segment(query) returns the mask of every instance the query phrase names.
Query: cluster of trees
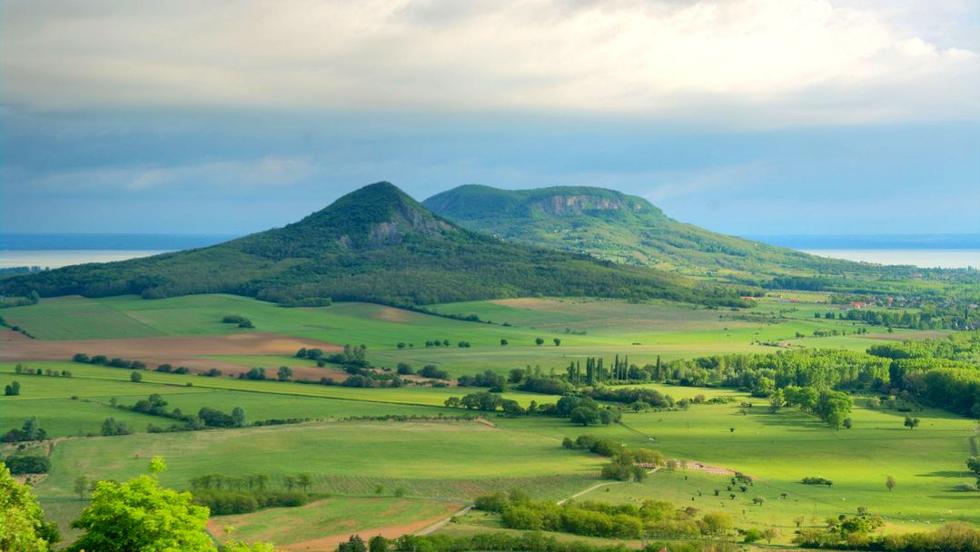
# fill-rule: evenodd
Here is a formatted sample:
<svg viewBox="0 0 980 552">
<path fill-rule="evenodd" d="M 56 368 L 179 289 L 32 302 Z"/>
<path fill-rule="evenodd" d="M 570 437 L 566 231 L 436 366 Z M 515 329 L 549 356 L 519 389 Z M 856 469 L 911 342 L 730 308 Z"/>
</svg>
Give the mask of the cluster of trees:
<svg viewBox="0 0 980 552">
<path fill-rule="evenodd" d="M 801 530 L 795 540 L 801 543 L 814 544 L 814 539 L 819 546 L 824 543 L 837 542 L 849 543 L 851 546 L 869 541 L 872 533 L 884 525 L 884 521 L 880 516 L 869 514 L 863 511 L 861 513 L 851 516 L 841 514 L 835 518 L 828 518 L 825 532 Z"/>
<path fill-rule="evenodd" d="M 52 377 L 72 377 L 72 372 L 68 370 L 42 369 L 40 368 L 34 369 L 18 363 L 15 367 L 15 374 L 32 375 L 42 375 Z"/>
<path fill-rule="evenodd" d="M 41 427 L 37 417 L 30 417 L 24 421 L 20 429 L 15 428 L 8 431 L 0 438 L 0 442 L 16 442 L 39 441 L 47 439 L 47 432 Z"/>
<path fill-rule="evenodd" d="M 241 328 L 250 329 L 255 327 L 251 320 L 241 315 L 225 315 L 222 320 L 222 323 L 229 324 L 234 324 Z"/>
<path fill-rule="evenodd" d="M 50 468 L 50 460 L 47 456 L 39 455 L 19 454 L 6 457 L 2 462 L 4 463 L 13 475 L 37 474 L 49 473 Z"/>
<path fill-rule="evenodd" d="M 324 367 L 327 363 L 341 365 L 348 373 L 355 374 L 362 374 L 370 365 L 366 357 L 367 349 L 365 345 L 353 346 L 349 344 L 345 344 L 342 352 L 326 353 L 322 350 L 318 348 L 301 348 L 294 354 L 298 358 L 303 358 L 316 361 L 318 367 Z"/>
<path fill-rule="evenodd" d="M 612 440 L 599 438 L 591 435 L 581 435 L 574 441 L 566 437 L 561 444 L 563 448 L 575 450 L 585 450 L 603 456 L 611 458 L 611 462 L 603 466 L 601 473 L 602 479 L 611 479 L 623 481 L 641 481 L 645 479 L 648 470 L 665 465 L 665 458 L 660 452 L 647 448 L 630 449 Z"/>
<path fill-rule="evenodd" d="M 180 422 L 165 429 L 153 426 L 147 429 L 151 432 L 178 431 L 189 431 L 210 428 L 229 428 L 242 427 L 247 424 L 246 415 L 243 408 L 237 406 L 233 408 L 230 414 L 208 407 L 202 407 L 196 415 L 183 413 L 179 408 L 167 410 L 168 402 L 160 394 L 150 394 L 147 399 L 141 399 L 131 406 L 117 405 L 117 408 L 148 415 L 167 418 Z M 112 435 L 118 433 L 108 433 Z"/>
<path fill-rule="evenodd" d="M 793 385 L 774 390 L 770 395 L 771 410 L 775 411 L 784 406 L 797 407 L 803 412 L 816 416 L 835 429 L 851 427 L 852 423 L 849 416 L 853 406 L 853 402 L 847 393 L 826 389 L 819 390 L 809 387 L 803 387 Z"/>
<path fill-rule="evenodd" d="M 142 370 L 146 369 L 146 364 L 138 360 L 131 360 L 117 357 L 109 358 L 104 355 L 96 355 L 90 356 L 84 353 L 76 353 L 72 359 L 74 362 L 91 364 L 119 368 L 123 368 L 137 370 Z"/>
<path fill-rule="evenodd" d="M 408 534 L 396 539 L 388 539 L 379 535 L 370 538 L 367 543 L 357 535 L 351 536 L 348 541 L 339 545 L 338 552 L 455 552 L 474 550 L 493 552 L 527 551 L 532 552 L 629 552 L 634 550 L 621 543 L 613 545 L 598 545 L 590 542 L 562 539 L 536 531 L 511 533 L 496 531 L 456 536 L 441 534 L 420 536 Z M 643 548 L 641 552 L 656 552 L 669 548 L 673 552 L 737 552 L 737 547 L 727 541 L 692 541 L 664 543 L 650 542 Z"/>
<path fill-rule="evenodd" d="M 759 397 L 772 397 L 776 390 L 791 387 L 809 388 L 816 390 L 870 391 L 893 395 L 901 394 L 916 401 L 967 416 L 980 417 L 980 371 L 975 368 L 976 359 L 980 357 L 980 332 L 970 332 L 943 339 L 874 346 L 867 352 L 805 349 L 768 354 L 733 354 L 672 361 L 654 379 L 681 385 L 700 386 L 709 385 L 744 389 Z M 831 408 L 826 414 L 829 420 L 837 419 L 843 427 L 846 416 L 839 416 L 841 409 Z M 832 401 L 823 405 L 833 407 Z"/>
<path fill-rule="evenodd" d="M 21 387 L 20 383 L 14 380 L 12 383 L 5 385 L 4 390 L 4 396 L 16 396 L 20 395 L 20 391 Z"/>
<path fill-rule="evenodd" d="M 583 370 L 581 361 L 572 361 L 566 369 L 566 377 L 569 382 L 576 385 L 594 385 L 609 382 L 639 381 L 649 379 L 638 367 L 629 365 L 628 355 L 621 357 L 616 354 L 611 365 L 607 366 L 602 357 L 587 357 L 584 370 Z M 556 345 L 561 342 L 556 337 Z M 657 364 L 661 364 L 658 356 Z"/>
<path fill-rule="evenodd" d="M 645 410 L 649 408 L 669 408 L 674 406 L 675 402 L 671 396 L 653 389 L 635 388 L 615 388 L 599 386 L 589 389 L 580 390 L 583 394 L 595 400 L 628 404 L 638 406 L 633 410 Z M 700 395 L 700 399 L 693 402 L 705 402 L 704 397 Z"/>
<path fill-rule="evenodd" d="M 801 481 L 803 484 L 810 485 L 818 485 L 833 486 L 833 481 L 822 477 L 814 476 L 804 477 Z"/>
<path fill-rule="evenodd" d="M 477 410 L 483 412 L 493 412 L 500 409 L 507 415 L 512 416 L 519 416 L 529 414 L 529 409 L 524 408 L 516 401 L 502 398 L 499 394 L 488 392 L 478 392 L 465 395 L 462 397 L 449 397 L 444 404 L 450 408 L 464 408 L 468 410 Z"/>
<path fill-rule="evenodd" d="M 459 397 L 449 397 L 444 403 L 446 407 L 493 412 L 499 409 L 508 416 L 539 415 L 567 418 L 574 424 L 584 426 L 601 424 L 607 425 L 620 421 L 621 411 L 602 406 L 588 396 L 564 395 L 554 404 L 539 404 L 532 400 L 526 409 L 515 401 L 503 398 L 497 393 L 482 391 Z"/>
<path fill-rule="evenodd" d="M 487 387 L 493 392 L 503 392 L 507 383 L 507 379 L 503 376 L 491 370 L 486 370 L 485 372 L 472 375 L 466 375 L 460 376 L 457 380 L 457 385 L 461 387 Z"/>
<path fill-rule="evenodd" d="M 550 501 L 533 501 L 520 491 L 512 491 L 508 494 L 500 493 L 479 497 L 475 503 L 475 508 L 500 514 L 502 524 L 507 528 L 524 530 L 565 532 L 585 536 L 608 538 L 640 538 L 647 535 L 662 537 L 686 537 L 719 536 L 728 534 L 734 527 L 731 517 L 723 513 L 707 513 L 698 518 L 696 509 L 679 510 L 667 502 L 647 500 L 640 505 L 630 504 L 611 504 L 591 501 L 581 502 L 568 501 L 560 505 Z"/>
<path fill-rule="evenodd" d="M 155 371 L 165 373 L 186 374 L 190 372 L 190 370 L 188 367 L 182 366 L 175 367 L 168 363 L 164 363 L 157 366 Z M 210 373 L 206 374 L 210 376 Z M 220 376 L 220 369 L 219 374 Z"/>
<path fill-rule="evenodd" d="M 132 432 L 125 422 L 116 420 L 112 417 L 108 417 L 104 421 L 101 427 L 101 436 L 115 436 L 132 434 Z"/>
<path fill-rule="evenodd" d="M 230 477 L 217 474 L 198 476 L 190 481 L 195 504 L 207 506 L 213 515 L 225 515 L 246 513 L 269 507 L 292 507 L 304 505 L 310 500 L 309 490 L 312 485 L 312 478 L 309 474 L 287 475 L 278 481 L 266 475 L 254 475 L 239 477 Z"/>
<path fill-rule="evenodd" d="M 980 311 L 967 305 L 951 307 L 937 307 L 933 305 L 929 305 L 920 311 L 898 311 L 863 309 L 851 309 L 844 313 L 839 313 L 839 318 L 843 320 L 860 321 L 870 325 L 907 328 L 924 330 L 931 329 L 971 330 L 980 328 Z"/>
<path fill-rule="evenodd" d="M 427 364 L 417 373 L 423 377 L 433 379 L 448 380 L 449 376 L 448 372 L 439 368 L 433 364 Z"/>
</svg>

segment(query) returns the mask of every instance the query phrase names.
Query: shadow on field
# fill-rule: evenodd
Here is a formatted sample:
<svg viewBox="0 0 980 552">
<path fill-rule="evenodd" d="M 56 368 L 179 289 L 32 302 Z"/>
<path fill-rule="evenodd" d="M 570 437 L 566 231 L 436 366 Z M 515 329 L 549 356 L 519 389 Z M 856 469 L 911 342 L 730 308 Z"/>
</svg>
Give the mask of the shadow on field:
<svg viewBox="0 0 980 552">
<path fill-rule="evenodd" d="M 967 478 L 973 476 L 972 472 L 967 471 L 947 470 L 942 470 L 925 473 L 916 474 L 917 477 L 931 477 L 954 478 Z"/>
<path fill-rule="evenodd" d="M 767 426 L 789 428 L 793 431 L 808 431 L 825 429 L 826 425 L 817 418 L 803 415 L 795 412 L 781 413 L 770 413 L 767 408 L 756 408 L 745 409 L 746 414 L 742 415 L 739 411 L 733 415 L 737 418 L 745 418 Z"/>
</svg>

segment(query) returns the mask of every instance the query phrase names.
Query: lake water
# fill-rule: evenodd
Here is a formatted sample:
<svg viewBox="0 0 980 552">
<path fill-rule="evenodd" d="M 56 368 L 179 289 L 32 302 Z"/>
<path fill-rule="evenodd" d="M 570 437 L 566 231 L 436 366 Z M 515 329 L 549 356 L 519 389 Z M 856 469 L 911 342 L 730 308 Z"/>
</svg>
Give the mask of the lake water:
<svg viewBox="0 0 980 552">
<path fill-rule="evenodd" d="M 44 268 L 57 268 L 69 265 L 94 262 L 110 262 L 148 256 L 166 252 L 158 250 L 0 250 L 0 268 L 31 266 L 38 266 Z"/>
<path fill-rule="evenodd" d="M 980 268 L 980 249 L 809 249 L 804 252 L 825 257 L 892 265 L 912 265 L 927 268 Z"/>
<path fill-rule="evenodd" d="M 808 249 L 804 252 L 826 257 L 893 265 L 899 264 L 912 265 L 928 268 L 938 267 L 945 268 L 962 268 L 973 267 L 980 268 L 980 249 Z M 94 262 L 110 262 L 148 256 L 168 252 L 163 250 L 110 250 L 93 249 L 89 250 L 0 250 L 0 268 L 31 266 L 54 268 L 75 264 Z"/>
</svg>

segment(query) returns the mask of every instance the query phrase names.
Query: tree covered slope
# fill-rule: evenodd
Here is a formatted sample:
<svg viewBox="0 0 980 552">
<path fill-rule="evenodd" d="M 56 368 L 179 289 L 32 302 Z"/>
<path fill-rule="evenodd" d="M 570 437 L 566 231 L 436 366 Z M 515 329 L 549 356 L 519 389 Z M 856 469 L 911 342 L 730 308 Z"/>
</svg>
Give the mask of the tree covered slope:
<svg viewBox="0 0 980 552">
<path fill-rule="evenodd" d="M 788 249 L 716 233 L 671 219 L 645 199 L 606 189 L 589 187 L 555 187 L 525 190 L 503 190 L 481 185 L 464 185 L 426 199 L 424 205 L 437 214 L 472 230 L 484 232 L 502 239 L 586 254 L 624 264 L 654 267 L 694 275 L 719 277 L 731 280 L 763 284 L 774 277 L 826 275 L 869 274 L 874 270 L 870 265 L 823 258 Z"/>
<path fill-rule="evenodd" d="M 356 190 L 299 222 L 214 246 L 114 263 L 81 265 L 0 280 L 0 294 L 25 295 L 35 290 L 42 296 L 77 294 L 89 296 L 139 294 L 148 299 L 200 293 L 227 293 L 252 296 L 285 304 L 316 304 L 326 298 L 337 300 L 361 300 L 403 305 L 531 295 L 663 298 L 710 304 L 736 305 L 742 303 L 731 291 L 695 284 L 676 275 L 646 268 L 621 266 L 587 256 L 511 243 L 465 229 L 434 214 L 394 186 L 384 181 Z"/>
</svg>

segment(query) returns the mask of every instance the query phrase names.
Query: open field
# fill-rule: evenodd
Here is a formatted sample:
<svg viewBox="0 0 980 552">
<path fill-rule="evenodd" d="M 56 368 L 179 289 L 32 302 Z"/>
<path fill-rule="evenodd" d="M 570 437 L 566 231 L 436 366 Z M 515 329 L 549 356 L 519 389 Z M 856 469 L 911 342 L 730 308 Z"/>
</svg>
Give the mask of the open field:
<svg viewBox="0 0 980 552">
<path fill-rule="evenodd" d="M 297 508 L 275 508 L 256 513 L 223 517 L 212 519 L 209 528 L 213 535 L 222 535 L 227 527 L 232 527 L 231 538 L 253 541 L 271 542 L 288 551 L 331 550 L 354 534 L 360 534 L 365 537 L 379 534 L 391 538 L 420 530 L 460 509 L 462 504 L 423 499 L 384 497 L 372 497 L 356 498 L 326 498 Z"/>
<path fill-rule="evenodd" d="M 36 306 L 4 309 L 5 320 L 25 328 L 39 339 L 26 343 L 17 335 L 3 337 L 10 342 L 0 349 L 0 355 L 9 360 L 32 358 L 59 359 L 80 352 L 126 356 L 155 363 L 168 362 L 235 372 L 254 366 L 274 367 L 285 363 L 306 377 L 315 376 L 304 360 L 285 361 L 301 345 L 330 349 L 332 344 L 366 344 L 373 364 L 391 368 L 400 361 L 417 366 L 433 363 L 455 376 L 488 370 L 505 371 L 515 367 L 540 366 L 544 371 L 563 370 L 570 361 L 590 356 L 627 355 L 635 363 L 735 352 L 770 352 L 778 348 L 760 343 L 822 348 L 838 347 L 861 351 L 882 337 L 915 336 L 913 332 L 898 329 L 893 335 L 873 327 L 870 334 L 812 338 L 813 331 L 839 330 L 853 335 L 860 323 L 813 318 L 813 313 L 836 309 L 817 294 L 803 298 L 767 297 L 751 310 L 713 309 L 660 301 L 641 303 L 592 299 L 519 299 L 448 304 L 434 307 L 437 311 L 457 315 L 475 314 L 493 324 L 467 322 L 366 303 L 340 303 L 324 308 L 285 308 L 247 298 L 223 295 L 190 296 L 150 301 L 132 297 L 90 299 L 71 297 L 46 300 Z M 257 327 L 250 331 L 219 322 L 227 314 L 247 316 Z M 448 340 L 450 347 L 425 347 L 425 341 Z M 107 323 L 91 324 L 91 320 L 107 315 Z M 538 336 L 546 341 L 541 347 L 533 343 Z M 459 341 L 467 341 L 471 348 L 456 347 Z M 551 340 L 562 340 L 557 348 Z"/>
<path fill-rule="evenodd" d="M 221 539 L 229 526 L 235 538 L 270 540 L 289 550 L 330 550 L 349 533 L 416 531 L 485 493 L 519 488 L 540 499 L 562 500 L 596 485 L 604 457 L 560 448 L 561 439 L 588 433 L 662 451 L 667 457 L 688 461 L 689 470 L 659 471 L 642 483 L 610 483 L 577 499 L 620 502 L 659 499 L 705 511 L 729 511 L 739 527 L 778 527 L 787 543 L 801 515 L 809 526 L 862 506 L 885 517 L 888 531 L 927 529 L 948 519 L 980 524 L 980 494 L 955 489 L 973 482 L 963 466 L 977 432 L 976 422 L 937 411 L 916 411 L 922 423 L 915 431 L 903 428 L 904 413 L 868 409 L 860 397 L 852 414 L 854 429 L 836 431 L 793 408 L 770 414 L 764 401 L 734 390 L 640 384 L 678 399 L 728 397 L 734 402 L 622 415 L 622 424 L 583 428 L 556 417 L 508 418 L 496 413 L 475 421 L 449 419 L 474 412 L 443 407 L 446 399 L 482 389 L 449 387 L 362 388 L 241 379 L 227 376 L 254 366 L 291 366 L 298 378 L 344 377 L 337 369 L 293 356 L 298 347 L 366 344 L 368 359 L 376 366 L 435 364 L 454 375 L 538 365 L 543 373 L 561 373 L 570 361 L 596 356 L 628 355 L 633 364 L 732 352 L 772 352 L 784 347 L 829 347 L 859 350 L 888 339 L 937 337 L 945 332 L 877 331 L 856 336 L 859 324 L 813 317 L 834 308 L 821 293 L 765 297 L 754 310 L 718 310 L 667 303 L 535 298 L 448 304 L 435 307 L 446 314 L 476 315 L 495 324 L 468 322 L 364 303 L 341 303 L 322 308 L 286 308 L 234 296 L 193 296 L 154 301 L 131 298 L 43 300 L 38 306 L 4 309 L 5 321 L 23 326 L 36 340 L 8 330 L 2 332 L 0 386 L 19 381 L 21 396 L 0 398 L 0 429 L 7 431 L 34 415 L 56 441 L 49 448 L 53 470 L 36 488 L 47 513 L 65 529 L 86 503 L 72 492 L 75 477 L 124 479 L 144 472 L 150 456 L 163 455 L 169 464 L 161 482 L 185 490 L 193 478 L 214 473 L 229 476 L 267 475 L 275 484 L 294 474 L 310 474 L 316 501 L 304 506 L 213 518 L 211 531 Z M 309 419 L 308 423 L 175 433 L 144 433 L 148 425 L 168 426 L 171 420 L 112 407 L 131 404 L 152 394 L 162 395 L 168 408 L 193 413 L 206 406 L 226 412 L 243 407 L 248 423 L 272 419 Z M 222 366 L 221 377 L 141 371 L 141 383 L 130 382 L 131 370 L 68 362 L 78 352 L 198 367 Z M 474 512 L 439 531 L 453 533 L 500 528 L 496 517 Z M 560 397 L 509 390 L 501 395 L 522 405 L 553 403 Z M 134 434 L 110 437 L 94 436 L 107 416 L 126 423 Z M 728 469 L 750 474 L 757 482 L 746 492 L 728 492 Z M 72 372 L 72 378 L 14 374 L 18 362 L 30 368 Z M 219 322 L 227 313 L 247 316 L 257 327 L 249 331 Z M 834 481 L 832 488 L 801 485 L 802 476 L 823 476 Z M 813 338 L 814 330 L 836 330 L 852 334 Z M 425 347 L 425 340 L 449 339 L 451 347 Z M 417 417 L 403 421 L 365 420 L 387 416 Z M 885 476 L 896 478 L 895 491 L 885 489 Z"/>
</svg>

